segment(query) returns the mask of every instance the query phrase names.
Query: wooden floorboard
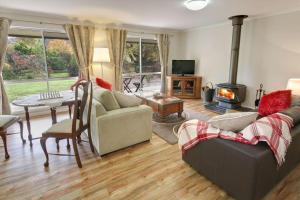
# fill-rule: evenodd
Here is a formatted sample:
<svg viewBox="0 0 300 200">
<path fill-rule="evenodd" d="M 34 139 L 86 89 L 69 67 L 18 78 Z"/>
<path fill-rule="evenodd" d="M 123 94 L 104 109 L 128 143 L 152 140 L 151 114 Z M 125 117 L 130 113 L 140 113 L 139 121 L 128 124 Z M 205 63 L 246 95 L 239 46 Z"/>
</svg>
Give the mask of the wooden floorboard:
<svg viewBox="0 0 300 200">
<path fill-rule="evenodd" d="M 4 149 L 0 147 L 0 199 L 102 199 L 116 200 L 119 199 L 128 199 L 132 200 L 137 199 L 154 200 L 158 199 L 175 200 L 202 200 L 222 200 L 233 199 L 225 193 L 225 192 L 197 173 L 181 160 L 181 153 L 177 145 L 170 145 L 160 138 L 153 134 L 152 141 L 136 145 L 107 155 L 101 158 L 91 153 L 89 146 L 86 142 L 79 146 L 79 151 L 83 166 L 82 170 L 78 168 L 74 157 L 50 156 L 50 166 L 47 170 L 43 166 L 45 158 L 38 140 L 34 141 L 33 149 L 31 149 L 28 142 L 23 146 L 18 135 L 8 136 L 8 147 L 11 158 L 7 161 L 4 160 Z M 276 187 L 273 191 L 269 193 L 265 199 L 300 199 L 300 165 L 293 172 Z M 33 136 L 38 136 L 51 125 L 50 117 L 46 116 L 32 119 Z M 217 115 L 204 109 L 200 100 L 185 100 L 185 108 L 186 108 L 212 116 Z M 47 145 L 49 152 L 56 152 L 56 146 L 54 141 L 49 139 Z M 60 144 L 61 148 L 60 153 L 69 153 L 65 148 L 66 144 L 63 140 Z M 67 114 L 60 114 L 58 120 L 66 118 Z M 17 131 L 19 127 L 13 126 L 9 131 Z"/>
</svg>

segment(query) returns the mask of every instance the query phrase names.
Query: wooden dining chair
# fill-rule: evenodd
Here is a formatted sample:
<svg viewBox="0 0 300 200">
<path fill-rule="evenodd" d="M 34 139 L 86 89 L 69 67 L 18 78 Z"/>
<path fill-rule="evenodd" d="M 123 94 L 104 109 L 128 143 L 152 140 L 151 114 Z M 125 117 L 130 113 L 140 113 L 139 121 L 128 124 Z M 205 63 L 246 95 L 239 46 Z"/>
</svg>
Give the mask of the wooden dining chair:
<svg viewBox="0 0 300 200">
<path fill-rule="evenodd" d="M 7 133 L 7 128 L 8 128 L 14 124 L 14 123 L 18 123 L 20 127 L 20 133 L 23 144 L 27 143 L 23 136 L 23 123 L 20 117 L 19 116 L 9 115 L 0 115 L 0 135 L 2 139 L 5 151 L 5 159 L 7 159 L 10 157 L 8 153 L 7 146 L 7 140 L 6 136 L 8 135 L 17 134 L 19 133 Z"/>
<path fill-rule="evenodd" d="M 41 145 L 46 157 L 46 161 L 44 164 L 45 167 L 48 167 L 49 163 L 49 154 L 52 155 L 75 156 L 79 168 L 83 167 L 82 166 L 78 151 L 77 144 L 78 140 L 82 141 L 81 140 L 80 136 L 86 129 L 88 134 L 88 141 L 90 145 L 91 150 L 94 154 L 94 148 L 92 142 L 90 124 L 90 120 L 92 101 L 93 96 L 92 83 L 91 81 L 83 81 L 85 82 L 78 83 L 75 90 L 75 99 L 73 115 L 73 119 L 66 119 L 62 121 L 52 125 L 47 131 L 42 134 L 40 141 Z M 48 138 L 55 138 L 60 140 L 63 139 L 71 139 L 74 151 L 74 155 L 68 154 L 51 154 L 47 152 L 46 142 Z M 87 109 L 87 118 L 85 123 L 83 120 L 83 114 L 85 109 Z M 79 88 L 82 89 L 82 93 L 81 98 L 79 96 Z"/>
<path fill-rule="evenodd" d="M 142 75 L 141 80 L 137 82 L 133 82 L 133 84 L 136 88 L 135 92 L 138 92 L 140 89 L 142 91 L 144 84 L 143 82 L 146 76 L 147 75 Z"/>
</svg>

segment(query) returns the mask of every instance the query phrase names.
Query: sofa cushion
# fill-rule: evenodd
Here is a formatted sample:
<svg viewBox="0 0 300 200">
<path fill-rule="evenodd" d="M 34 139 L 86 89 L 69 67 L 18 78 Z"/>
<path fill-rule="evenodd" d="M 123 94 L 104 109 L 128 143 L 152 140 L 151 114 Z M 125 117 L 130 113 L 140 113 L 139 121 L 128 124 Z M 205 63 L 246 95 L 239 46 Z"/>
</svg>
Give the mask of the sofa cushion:
<svg viewBox="0 0 300 200">
<path fill-rule="evenodd" d="M 290 116 L 293 120 L 293 122 L 294 126 L 298 124 L 300 124 L 300 106 L 295 106 L 291 107 L 287 109 L 280 112 L 280 113 Z"/>
<path fill-rule="evenodd" d="M 258 110 L 259 114 L 263 116 L 266 116 L 274 113 L 279 112 L 290 107 L 291 105 L 291 99 L 292 93 L 291 95 L 291 90 L 280 90 L 278 91 L 272 92 L 262 97 Z"/>
<path fill-rule="evenodd" d="M 112 93 L 108 90 L 100 88 L 94 88 L 94 95 L 93 93 L 94 98 L 102 104 L 107 111 L 115 110 L 116 109 L 120 109 L 120 106 Z"/>
<path fill-rule="evenodd" d="M 300 95 L 292 95 L 292 106 L 300 106 Z"/>
<path fill-rule="evenodd" d="M 139 98 L 133 95 L 127 95 L 117 91 L 114 91 L 113 93 L 115 97 L 121 108 L 133 107 L 138 106 L 142 104 L 142 99 Z"/>
<path fill-rule="evenodd" d="M 258 114 L 255 112 L 236 112 L 234 113 L 229 113 L 222 115 L 213 117 L 207 122 L 211 124 L 211 125 L 215 127 L 223 130 L 237 132 L 243 129 L 250 124 L 256 120 Z"/>
</svg>

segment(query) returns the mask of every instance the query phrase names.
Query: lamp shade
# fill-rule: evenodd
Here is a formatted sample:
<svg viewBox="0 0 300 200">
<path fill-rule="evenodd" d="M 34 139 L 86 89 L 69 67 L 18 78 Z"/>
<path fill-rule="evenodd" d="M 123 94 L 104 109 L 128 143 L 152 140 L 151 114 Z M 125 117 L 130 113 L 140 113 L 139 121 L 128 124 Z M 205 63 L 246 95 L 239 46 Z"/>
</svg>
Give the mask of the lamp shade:
<svg viewBox="0 0 300 200">
<path fill-rule="evenodd" d="M 109 49 L 107 48 L 96 48 L 94 49 L 93 62 L 101 62 L 99 63 L 106 62 L 110 62 Z"/>
<path fill-rule="evenodd" d="M 292 90 L 292 94 L 295 95 L 300 95 L 300 77 L 299 79 L 293 78 L 294 79 L 290 79 L 288 80 L 287 89 Z"/>
</svg>

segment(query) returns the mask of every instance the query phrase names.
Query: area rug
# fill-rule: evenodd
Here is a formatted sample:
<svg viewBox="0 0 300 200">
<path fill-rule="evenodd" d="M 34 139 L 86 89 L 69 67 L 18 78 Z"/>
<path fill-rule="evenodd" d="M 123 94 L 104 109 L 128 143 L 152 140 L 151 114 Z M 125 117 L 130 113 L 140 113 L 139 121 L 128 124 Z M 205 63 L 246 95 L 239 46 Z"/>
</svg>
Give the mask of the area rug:
<svg viewBox="0 0 300 200">
<path fill-rule="evenodd" d="M 181 120 L 175 121 L 177 120 L 173 120 L 176 118 L 177 114 L 174 114 L 174 116 L 170 116 L 170 120 L 166 122 L 160 123 L 152 121 L 153 128 L 153 132 L 168 143 L 172 145 L 177 144 L 178 140 L 178 139 L 175 134 L 174 136 L 173 129 L 178 129 L 181 124 L 185 121 L 193 119 L 198 119 L 204 121 L 206 121 L 211 117 L 203 113 L 197 112 L 187 109 L 185 109 L 182 115 L 183 116 Z"/>
</svg>

